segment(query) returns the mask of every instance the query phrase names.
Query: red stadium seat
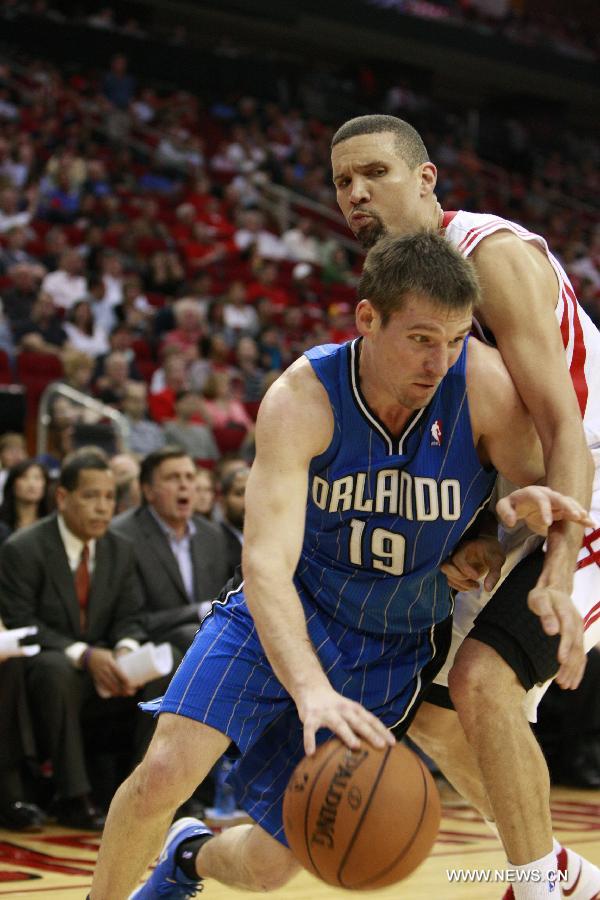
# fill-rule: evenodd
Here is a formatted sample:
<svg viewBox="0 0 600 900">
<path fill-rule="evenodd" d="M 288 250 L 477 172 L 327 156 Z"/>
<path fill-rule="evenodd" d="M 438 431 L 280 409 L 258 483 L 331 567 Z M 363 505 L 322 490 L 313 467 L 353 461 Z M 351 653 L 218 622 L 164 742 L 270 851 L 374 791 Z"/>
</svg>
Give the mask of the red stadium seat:
<svg viewBox="0 0 600 900">
<path fill-rule="evenodd" d="M 61 378 L 63 374 L 63 368 L 60 358 L 52 354 L 23 351 L 18 355 L 16 368 L 17 379 L 26 388 L 28 415 L 30 416 L 36 413 L 41 395 L 48 384 Z"/>
<path fill-rule="evenodd" d="M 14 383 L 15 379 L 13 375 L 8 354 L 4 351 L 0 349 L 0 384 L 9 384 Z"/>
<path fill-rule="evenodd" d="M 213 428 L 213 433 L 218 447 L 221 454 L 224 454 L 238 451 L 246 436 L 247 432 L 245 428 L 239 427 L 226 427 Z"/>
</svg>

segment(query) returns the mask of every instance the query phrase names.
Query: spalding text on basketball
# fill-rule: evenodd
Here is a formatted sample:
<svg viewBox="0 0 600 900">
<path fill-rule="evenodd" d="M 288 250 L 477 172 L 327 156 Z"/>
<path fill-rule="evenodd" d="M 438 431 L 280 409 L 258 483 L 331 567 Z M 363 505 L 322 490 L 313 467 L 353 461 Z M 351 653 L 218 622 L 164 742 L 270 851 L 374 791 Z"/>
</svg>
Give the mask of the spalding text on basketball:
<svg viewBox="0 0 600 900">
<path fill-rule="evenodd" d="M 356 771 L 369 755 L 368 749 L 352 753 L 348 752 L 343 763 L 339 764 L 331 780 L 323 803 L 319 811 L 314 832 L 311 838 L 311 843 L 321 845 L 333 850 L 334 844 L 334 836 L 335 826 L 339 805 L 352 774 Z"/>
</svg>

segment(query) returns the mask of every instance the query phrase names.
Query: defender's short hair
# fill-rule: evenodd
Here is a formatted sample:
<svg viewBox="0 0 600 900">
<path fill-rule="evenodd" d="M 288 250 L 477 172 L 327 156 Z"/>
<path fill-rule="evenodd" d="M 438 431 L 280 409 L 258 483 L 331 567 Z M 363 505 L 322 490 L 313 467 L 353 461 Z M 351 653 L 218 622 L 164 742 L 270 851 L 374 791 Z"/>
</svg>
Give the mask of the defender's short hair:
<svg viewBox="0 0 600 900">
<path fill-rule="evenodd" d="M 348 139 L 356 136 L 368 134 L 390 133 L 394 135 L 396 148 L 410 169 L 429 161 L 429 155 L 421 137 L 414 127 L 402 119 L 389 115 L 366 115 L 351 119 L 345 123 L 337 130 L 332 139 L 331 148 Z"/>
<path fill-rule="evenodd" d="M 433 302 L 448 309 L 463 310 L 478 303 L 480 294 L 477 276 L 472 263 L 461 255 L 446 239 L 434 233 L 422 232 L 413 235 L 386 237 L 380 240 L 367 254 L 359 286 L 359 296 L 369 300 L 380 314 L 383 327 L 387 324 L 392 314 L 402 308 L 408 295 L 415 294 L 430 298 Z"/>
</svg>

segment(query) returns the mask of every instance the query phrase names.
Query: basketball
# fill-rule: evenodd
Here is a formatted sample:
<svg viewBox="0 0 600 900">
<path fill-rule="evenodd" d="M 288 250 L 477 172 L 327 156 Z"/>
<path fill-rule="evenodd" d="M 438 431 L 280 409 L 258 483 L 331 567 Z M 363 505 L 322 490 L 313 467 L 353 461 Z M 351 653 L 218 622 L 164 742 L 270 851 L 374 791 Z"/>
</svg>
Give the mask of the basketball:
<svg viewBox="0 0 600 900">
<path fill-rule="evenodd" d="M 359 751 L 351 751 L 336 737 L 320 745 L 313 757 L 305 757 L 296 768 L 288 784 L 283 803 L 284 828 L 290 849 L 304 867 L 330 885 L 355 890 L 380 888 L 406 878 L 428 855 L 437 835 L 441 813 L 439 794 L 430 773 L 418 756 L 402 744 L 380 750 L 363 741 Z"/>
</svg>

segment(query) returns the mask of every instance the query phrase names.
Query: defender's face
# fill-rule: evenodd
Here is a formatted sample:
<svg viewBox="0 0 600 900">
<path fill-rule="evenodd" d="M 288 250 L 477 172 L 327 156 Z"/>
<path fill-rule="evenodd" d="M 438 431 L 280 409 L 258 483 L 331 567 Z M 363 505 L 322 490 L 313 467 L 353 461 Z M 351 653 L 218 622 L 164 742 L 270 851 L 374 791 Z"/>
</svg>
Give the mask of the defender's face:
<svg viewBox="0 0 600 900">
<path fill-rule="evenodd" d="M 332 149 L 332 167 L 338 205 L 357 239 L 365 249 L 371 247 L 385 234 L 399 235 L 413 233 L 426 227 L 431 213 L 427 202 L 431 197 L 435 183 L 435 167 L 430 163 L 418 166 L 411 170 L 399 154 L 393 133 L 386 132 L 353 137 L 339 143 Z"/>
<path fill-rule="evenodd" d="M 420 409 L 429 403 L 443 378 L 458 358 L 471 328 L 472 310 L 470 305 L 463 310 L 448 310 L 419 295 L 412 295 L 406 299 L 404 307 L 392 315 L 386 326 L 382 326 L 380 317 L 368 300 L 362 300 L 357 309 L 357 327 L 365 339 L 361 360 L 361 381 L 366 386 L 370 383 L 375 394 L 411 410 Z"/>
</svg>

